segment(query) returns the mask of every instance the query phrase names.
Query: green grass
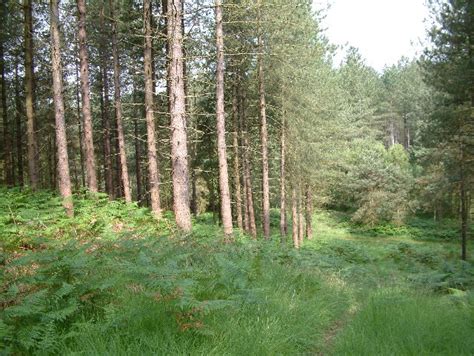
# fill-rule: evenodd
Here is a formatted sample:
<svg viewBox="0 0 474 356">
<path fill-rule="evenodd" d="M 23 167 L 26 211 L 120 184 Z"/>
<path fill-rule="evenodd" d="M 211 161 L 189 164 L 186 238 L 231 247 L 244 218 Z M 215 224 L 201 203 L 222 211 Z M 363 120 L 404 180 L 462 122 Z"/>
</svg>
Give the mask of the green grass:
<svg viewBox="0 0 474 356">
<path fill-rule="evenodd" d="M 371 294 L 363 307 L 337 339 L 333 352 L 338 355 L 472 355 L 474 348 L 474 327 L 473 298 L 463 297 L 461 301 L 456 298 L 442 297 L 430 295 L 416 294 L 411 291 L 386 288 Z"/>
<path fill-rule="evenodd" d="M 430 221 L 418 221 L 420 231 L 427 235 L 437 228 L 438 237 L 420 239 L 405 233 L 377 235 L 357 232 L 339 213 L 319 212 L 315 217 L 315 236 L 298 251 L 280 243 L 277 235 L 270 241 L 254 241 L 237 232 L 233 243 L 225 243 L 220 227 L 213 224 L 211 216 L 205 214 L 195 219 L 192 234 L 184 235 L 178 233 L 169 214 L 159 222 L 153 219 L 148 210 L 118 202 L 111 202 L 104 196 L 76 195 L 75 200 L 75 219 L 64 218 L 59 198 L 48 192 L 34 193 L 0 189 L 0 232 L 1 240 L 0 349 L 6 354 L 157 355 L 299 355 L 303 354 L 350 355 L 473 355 L 474 296 L 474 261 L 459 262 L 459 243 L 439 237 L 451 230 L 449 222 L 444 228 Z M 278 219 L 274 218 L 274 227 L 277 232 Z"/>
</svg>

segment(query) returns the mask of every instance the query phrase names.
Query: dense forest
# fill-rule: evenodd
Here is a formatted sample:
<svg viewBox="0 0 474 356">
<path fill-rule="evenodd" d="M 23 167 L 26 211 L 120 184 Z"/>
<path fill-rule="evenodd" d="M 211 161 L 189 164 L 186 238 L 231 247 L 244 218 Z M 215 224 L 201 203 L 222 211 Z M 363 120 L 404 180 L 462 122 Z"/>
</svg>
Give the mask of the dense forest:
<svg viewBox="0 0 474 356">
<path fill-rule="evenodd" d="M 60 1 L 4 0 L 0 4 L 1 139 L 0 184 L 1 294 L 0 345 L 6 353 L 167 354 L 472 354 L 474 267 L 469 237 L 474 209 L 471 203 L 474 166 L 474 2 L 467 0 L 430 0 L 425 49 L 417 58 L 404 58 L 380 72 L 368 66 L 357 48 L 347 47 L 341 64 L 335 60 L 339 49 L 328 40 L 322 25 L 326 9 L 317 9 L 309 0 L 107 0 L 66 0 Z M 410 330 L 421 330 L 420 340 L 411 338 Z M 392 324 L 389 332 L 378 324 Z M 442 328 L 437 317 L 448 321 Z"/>
</svg>

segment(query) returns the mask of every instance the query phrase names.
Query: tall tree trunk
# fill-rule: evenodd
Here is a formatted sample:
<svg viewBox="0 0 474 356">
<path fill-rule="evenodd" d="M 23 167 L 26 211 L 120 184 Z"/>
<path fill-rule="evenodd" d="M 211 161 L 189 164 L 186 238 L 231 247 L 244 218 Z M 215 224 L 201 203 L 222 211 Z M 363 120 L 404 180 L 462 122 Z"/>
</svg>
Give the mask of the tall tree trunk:
<svg viewBox="0 0 474 356">
<path fill-rule="evenodd" d="M 5 182 L 7 186 L 13 186 L 13 176 L 14 172 L 13 165 L 13 159 L 12 161 L 13 153 L 12 149 L 13 147 L 10 129 L 11 127 L 8 119 L 7 104 L 7 94 L 5 72 L 4 44 L 5 38 L 5 23 L 7 14 L 5 10 L 5 3 L 3 0 L 0 6 L 0 19 L 1 23 L 0 32 L 0 58 L 1 92 L 2 120 L 3 118 L 3 156 L 4 162 Z"/>
<path fill-rule="evenodd" d="M 243 205 L 243 228 L 246 233 L 250 233 L 249 206 L 247 197 L 248 195 L 248 191 L 246 175 L 247 173 L 246 167 L 247 153 L 246 147 L 245 126 L 245 112 L 243 92 L 241 84 L 237 89 L 237 103 L 238 107 L 239 129 L 239 133 L 242 147 L 241 152 L 242 169 Z M 241 78 L 239 74 L 239 82 Z"/>
<path fill-rule="evenodd" d="M 113 180 L 112 146 L 111 141 L 111 127 L 109 113 L 109 95 L 108 72 L 108 56 L 107 43 L 108 39 L 105 30 L 105 23 L 104 18 L 105 4 L 102 2 L 100 17 L 99 19 L 101 28 L 103 28 L 104 32 L 101 37 L 100 49 L 99 49 L 101 61 L 100 75 L 101 81 L 101 114 L 103 134 L 103 149 L 104 171 L 105 190 L 111 200 L 115 198 L 115 192 Z"/>
<path fill-rule="evenodd" d="M 191 179 L 191 198 L 190 205 L 191 213 L 196 217 L 198 213 L 197 190 L 197 174 L 196 163 L 197 147 L 196 128 L 192 131 L 190 149 L 191 149 L 190 154 Z M 193 112 L 196 107 L 196 94 L 194 91 L 193 100 Z M 194 123 L 195 127 L 197 128 L 197 123 Z"/>
<path fill-rule="evenodd" d="M 237 225 L 239 229 L 243 229 L 242 212 L 241 185 L 240 178 L 239 148 L 239 127 L 238 108 L 237 85 L 235 82 L 233 88 L 232 106 L 233 128 L 233 132 L 234 166 L 234 188 L 236 215 Z"/>
<path fill-rule="evenodd" d="M 246 203 L 246 208 L 248 227 L 248 231 L 252 237 L 256 238 L 257 234 L 253 201 L 252 183 L 250 166 L 249 153 L 250 148 L 249 144 L 245 111 L 245 97 L 242 92 L 240 96 L 241 101 L 240 106 L 240 114 L 242 131 L 243 143 L 243 161 L 244 175 L 245 185 Z"/>
<path fill-rule="evenodd" d="M 112 160 L 114 180 L 115 196 L 118 198 L 123 198 L 124 196 L 122 180 L 122 174 L 120 160 L 118 135 L 117 124 L 116 120 L 112 120 L 111 125 L 111 131 L 112 155 L 113 159 Z"/>
<path fill-rule="evenodd" d="M 93 130 L 91 110 L 90 97 L 89 72 L 88 65 L 87 39 L 86 30 L 86 0 L 77 0 L 78 16 L 78 22 L 79 26 L 78 31 L 79 48 L 80 68 L 81 91 L 82 101 L 82 109 L 84 129 L 84 138 L 87 186 L 90 191 L 94 193 L 98 191 L 94 150 L 93 137 Z"/>
<path fill-rule="evenodd" d="M 79 66 L 77 61 L 75 62 L 76 70 L 76 99 L 77 119 L 78 133 L 79 153 L 81 172 L 81 178 L 82 186 L 85 187 L 86 185 L 85 175 L 84 162 L 83 155 L 84 157 L 83 143 L 83 139 L 82 122 L 81 115 L 80 92 L 80 79 Z"/>
<path fill-rule="evenodd" d="M 4 160 L 5 182 L 7 186 L 13 186 L 14 184 L 13 150 L 12 133 L 13 129 L 13 125 L 10 125 L 8 118 L 7 99 L 7 93 L 5 73 L 5 65 L 4 44 L 6 36 L 5 24 L 7 21 L 6 2 L 2 1 L 0 5 L 0 22 L 1 20 L 0 29 L 0 68 L 1 90 L 1 101 L 3 125 L 3 156 Z"/>
<path fill-rule="evenodd" d="M 312 207 L 313 209 L 312 203 L 313 205 L 312 198 L 312 193 L 309 184 L 306 185 L 305 200 L 306 200 L 305 205 L 306 230 L 306 236 L 308 240 L 311 240 L 312 238 L 313 233 L 312 228 L 312 214 L 313 212 Z"/>
<path fill-rule="evenodd" d="M 142 195 L 142 175 L 141 160 L 140 162 L 141 156 L 141 145 L 139 135 L 138 120 L 135 116 L 134 121 L 134 133 L 135 139 L 134 137 L 135 155 L 135 169 L 136 177 L 137 197 L 137 201 L 141 206 L 143 198 Z"/>
<path fill-rule="evenodd" d="M 294 247 L 298 249 L 300 245 L 299 242 L 298 230 L 299 226 L 298 219 L 299 215 L 298 214 L 298 205 L 297 198 L 296 189 L 294 186 L 292 189 L 291 203 L 292 201 L 292 238 Z"/>
<path fill-rule="evenodd" d="M 258 47 L 258 70 L 259 104 L 259 112 L 261 124 L 261 138 L 262 160 L 262 212 L 263 234 L 265 239 L 270 238 L 270 209 L 269 186 L 268 150 L 268 135 L 267 130 L 266 107 L 263 62 L 263 44 L 262 31 L 260 23 L 261 17 L 260 12 L 261 0 L 258 0 L 259 10 L 259 19 L 258 17 L 259 24 Z"/>
<path fill-rule="evenodd" d="M 17 171 L 18 173 L 18 184 L 23 187 L 24 183 L 24 178 L 23 155 L 23 142 L 22 135 L 23 137 L 22 123 L 22 110 L 20 94 L 19 86 L 18 67 L 18 62 L 15 65 L 15 98 L 16 112 L 15 116 L 16 136 Z"/>
<path fill-rule="evenodd" d="M 175 217 L 177 225 L 182 231 L 190 231 L 192 227 L 189 203 L 189 192 L 188 184 L 189 180 L 187 156 L 187 141 L 184 84 L 183 59 L 182 42 L 182 7 L 181 0 L 168 0 L 167 30 L 169 45 L 169 54 L 168 77 L 170 89 L 170 109 L 169 107 L 171 122 L 171 155 L 172 165 L 173 201 Z"/>
<path fill-rule="evenodd" d="M 121 171 L 121 177 L 125 201 L 129 203 L 132 201 L 132 197 L 127 164 L 127 159 L 125 147 L 125 140 L 122 119 L 121 86 L 120 88 L 120 75 L 121 71 L 119 59 L 117 32 L 117 22 L 114 9 L 115 4 L 114 0 L 109 0 L 112 24 L 112 44 L 113 52 L 114 74 L 114 87 L 115 111 L 117 131 L 119 152 Z"/>
<path fill-rule="evenodd" d="M 28 161 L 29 183 L 32 190 L 37 190 L 39 182 L 38 157 L 38 148 L 36 134 L 36 118 L 34 104 L 34 76 L 33 53 L 33 36 L 32 13 L 32 0 L 23 0 L 24 18 L 24 32 L 25 44 L 24 48 L 25 52 L 25 105 L 27 121 L 27 151 Z"/>
<path fill-rule="evenodd" d="M 63 200 L 63 204 L 67 215 L 72 217 L 74 215 L 71 186 L 68 157 L 66 132 L 66 128 L 64 116 L 63 90 L 62 75 L 62 69 L 60 53 L 60 38 L 58 25 L 59 21 L 58 0 L 50 0 L 51 45 L 52 61 L 53 89 L 53 96 L 55 111 L 56 140 L 57 152 L 57 170 L 59 178 L 59 189 Z"/>
<path fill-rule="evenodd" d="M 280 142 L 281 146 L 280 176 L 280 233 L 282 241 L 286 239 L 287 229 L 286 203 L 286 181 L 285 168 L 286 161 L 286 138 L 285 117 L 286 113 L 284 110 L 282 113 L 281 128 L 281 138 Z"/>
<path fill-rule="evenodd" d="M 224 89 L 224 46 L 223 37 L 222 14 L 222 0 L 215 0 L 216 32 L 217 63 L 216 80 L 216 97 L 217 139 L 217 144 L 219 168 L 219 180 L 220 198 L 221 212 L 224 234 L 227 236 L 231 235 L 233 229 L 229 186 L 228 179 L 228 169 L 226 148 L 225 127 Z"/>
<path fill-rule="evenodd" d="M 145 103 L 147 130 L 147 146 L 148 168 L 148 177 L 150 194 L 151 206 L 153 213 L 157 218 L 161 218 L 161 207 L 159 185 L 159 175 L 156 150 L 155 127 L 154 113 L 153 94 L 152 54 L 152 50 L 151 5 L 151 0 L 144 0 L 144 15 L 145 33 L 144 56 L 145 90 Z"/>
</svg>

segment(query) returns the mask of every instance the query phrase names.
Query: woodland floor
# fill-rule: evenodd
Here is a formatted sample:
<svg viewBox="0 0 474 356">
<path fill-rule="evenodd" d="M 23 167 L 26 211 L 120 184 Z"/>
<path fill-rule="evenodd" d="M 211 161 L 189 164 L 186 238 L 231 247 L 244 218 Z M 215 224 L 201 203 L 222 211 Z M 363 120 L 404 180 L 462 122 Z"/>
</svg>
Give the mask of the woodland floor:
<svg viewBox="0 0 474 356">
<path fill-rule="evenodd" d="M 275 237 L 269 242 L 253 241 L 237 233 L 234 243 L 226 243 L 209 213 L 195 219 L 192 234 L 182 235 L 176 231 L 169 214 L 160 222 L 154 221 L 147 210 L 117 202 L 110 202 L 103 196 L 87 197 L 83 194 L 76 196 L 76 218 L 64 218 L 58 197 L 46 192 L 34 194 L 17 190 L 0 190 L 1 282 L 0 340 L 1 354 L 170 355 L 473 355 L 474 350 L 474 260 L 460 262 L 457 224 L 452 221 L 435 222 L 418 218 L 401 227 L 387 225 L 371 228 L 352 225 L 344 213 L 318 211 L 314 220 L 314 237 L 297 252 L 288 244 L 280 244 L 278 236 L 278 211 L 271 211 Z"/>
</svg>

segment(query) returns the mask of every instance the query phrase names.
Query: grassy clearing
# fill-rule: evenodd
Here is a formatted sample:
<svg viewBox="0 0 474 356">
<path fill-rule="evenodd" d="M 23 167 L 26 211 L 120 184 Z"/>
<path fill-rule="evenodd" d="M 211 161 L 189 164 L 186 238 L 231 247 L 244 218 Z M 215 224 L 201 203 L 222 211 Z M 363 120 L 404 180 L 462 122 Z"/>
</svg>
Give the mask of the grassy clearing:
<svg viewBox="0 0 474 356">
<path fill-rule="evenodd" d="M 463 264 L 457 260 L 458 248 L 456 241 L 439 237 L 415 238 L 407 234 L 374 236 L 358 232 L 339 215 L 320 213 L 316 216 L 315 238 L 297 252 L 289 246 L 281 246 L 277 237 L 268 243 L 250 240 L 238 234 L 232 244 L 223 243 L 221 231 L 207 214 L 196 218 L 192 235 L 178 235 L 169 216 L 158 223 L 151 218 L 147 210 L 117 202 L 109 202 L 106 197 L 76 196 L 76 218 L 68 219 L 63 216 L 59 200 L 50 194 L 0 190 L 0 229 L 2 245 L 0 344 L 4 354 L 44 354 L 127 355 L 131 354 L 262 355 L 330 354 L 339 355 L 393 355 L 474 354 L 474 346 L 471 338 L 474 322 L 474 277 L 473 260 Z M 426 222 L 425 234 L 429 234 L 434 228 Z"/>
</svg>

